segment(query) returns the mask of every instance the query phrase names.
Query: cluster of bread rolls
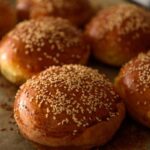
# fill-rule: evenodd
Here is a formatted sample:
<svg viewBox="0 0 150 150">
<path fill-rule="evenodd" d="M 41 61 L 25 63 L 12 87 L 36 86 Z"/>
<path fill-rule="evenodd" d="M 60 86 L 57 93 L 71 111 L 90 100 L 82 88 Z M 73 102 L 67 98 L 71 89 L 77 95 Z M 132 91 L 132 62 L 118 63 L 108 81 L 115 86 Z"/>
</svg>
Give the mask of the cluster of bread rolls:
<svg viewBox="0 0 150 150">
<path fill-rule="evenodd" d="M 113 136 L 119 128 L 125 116 L 125 104 L 132 117 L 148 127 L 150 127 L 150 52 L 146 53 L 150 48 L 150 13 L 143 8 L 130 4 L 121 4 L 100 10 L 87 24 L 87 22 L 94 14 L 94 10 L 88 0 L 17 0 L 16 5 L 16 9 L 7 3 L 0 0 L 0 5 L 2 17 L 5 21 L 0 21 L 0 37 L 6 34 L 0 42 L 0 69 L 2 74 L 11 82 L 18 85 L 24 84 L 19 89 L 16 95 L 14 106 L 14 117 L 23 136 L 34 143 L 38 144 L 42 147 L 46 146 L 50 149 L 86 150 L 106 144 Z M 108 80 L 106 76 L 91 68 L 85 66 L 88 62 L 91 53 L 96 59 L 112 66 L 121 66 L 127 62 L 126 66 L 123 66 L 116 80 L 114 85 Z M 19 22 L 10 32 L 9 30 L 16 24 L 17 20 Z M 129 62 L 133 57 L 137 57 Z M 8 11 L 5 15 L 4 11 Z M 146 52 L 141 54 L 139 52 Z"/>
</svg>

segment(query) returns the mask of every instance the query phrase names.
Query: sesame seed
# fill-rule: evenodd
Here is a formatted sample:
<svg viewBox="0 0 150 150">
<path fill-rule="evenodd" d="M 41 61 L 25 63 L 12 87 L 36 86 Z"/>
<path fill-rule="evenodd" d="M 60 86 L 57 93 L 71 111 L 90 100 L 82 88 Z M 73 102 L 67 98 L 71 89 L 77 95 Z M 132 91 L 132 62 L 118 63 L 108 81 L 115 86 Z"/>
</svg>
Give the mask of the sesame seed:
<svg viewBox="0 0 150 150">
<path fill-rule="evenodd" d="M 31 66 L 28 64 L 25 66 L 29 69 L 31 69 Z"/>
<path fill-rule="evenodd" d="M 144 101 L 144 105 L 147 105 L 147 101 Z"/>
<path fill-rule="evenodd" d="M 41 50 L 41 48 L 37 48 L 37 51 L 40 52 Z"/>
<path fill-rule="evenodd" d="M 48 114 L 47 115 L 46 113 L 45 118 L 48 118 Z"/>
<path fill-rule="evenodd" d="M 37 59 L 40 61 L 44 60 L 40 57 Z"/>
<path fill-rule="evenodd" d="M 29 51 L 26 50 L 25 53 L 27 56 L 29 53 Z"/>
<path fill-rule="evenodd" d="M 47 108 L 46 111 L 48 114 L 50 112 L 49 108 Z"/>
<path fill-rule="evenodd" d="M 56 57 L 59 57 L 61 55 L 58 53 L 57 52 Z"/>
<path fill-rule="evenodd" d="M 12 49 L 14 50 L 14 53 L 17 53 L 17 48 Z"/>
<path fill-rule="evenodd" d="M 53 116 L 53 120 L 56 120 L 56 118 L 57 117 Z"/>
</svg>

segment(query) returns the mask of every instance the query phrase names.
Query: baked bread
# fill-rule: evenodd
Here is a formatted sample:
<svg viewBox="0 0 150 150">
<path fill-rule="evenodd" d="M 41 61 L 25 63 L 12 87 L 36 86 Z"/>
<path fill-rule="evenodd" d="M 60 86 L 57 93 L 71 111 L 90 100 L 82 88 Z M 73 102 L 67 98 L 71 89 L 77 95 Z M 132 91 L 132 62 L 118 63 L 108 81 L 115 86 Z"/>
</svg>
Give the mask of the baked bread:
<svg viewBox="0 0 150 150">
<path fill-rule="evenodd" d="M 132 58 L 138 55 L 139 52 L 147 52 L 150 47 L 150 13 L 146 10 L 138 6 L 136 6 L 132 4 L 118 4 L 105 9 L 100 11 L 99 12 L 90 22 L 87 26 L 86 29 L 85 33 L 88 37 L 89 38 L 89 42 L 91 42 L 93 49 L 93 53 L 96 58 L 101 61 L 107 64 L 114 66 L 120 66 L 127 62 Z"/>
<path fill-rule="evenodd" d="M 8 2 L 10 1 L 4 0 L 0 0 L 0 39 L 10 30 L 15 26 L 17 20 L 16 17 L 16 9 Z"/>
<path fill-rule="evenodd" d="M 61 17 L 67 19 L 68 19 L 74 24 L 78 26 L 84 25 L 90 18 L 94 12 L 89 0 L 18 0 L 17 6 L 19 15 L 20 14 L 26 14 L 27 15 L 21 15 L 25 18 L 24 19 L 32 18 L 36 19 L 35 18 L 46 16 L 50 16 Z M 23 17 L 20 15 L 20 16 L 22 19 Z"/>
<path fill-rule="evenodd" d="M 132 60 L 123 67 L 120 72 L 118 76 L 115 81 L 116 90 L 117 90 L 120 95 L 123 99 L 126 104 L 128 111 L 133 118 L 138 121 L 144 125 L 148 127 L 150 127 L 150 52 L 149 54 L 145 54 L 141 53 L 138 57 Z"/>
<path fill-rule="evenodd" d="M 76 149 L 89 149 L 96 146 L 102 145 L 108 142 L 119 128 L 125 114 L 125 108 L 123 103 L 118 95 L 115 91 L 112 85 L 105 76 L 101 74 L 96 70 L 86 67 L 79 65 L 65 65 L 63 66 L 53 66 L 44 71 L 28 80 L 25 84 L 22 85 L 20 89 L 17 93 L 14 106 L 14 116 L 17 123 L 22 134 L 28 139 L 36 143 L 54 148 L 64 149 L 70 148 L 71 150 Z"/>
<path fill-rule="evenodd" d="M 19 22 L 24 20 L 28 20 L 30 15 L 30 9 L 31 9 L 33 5 L 35 0 L 16 0 L 16 5 L 18 20 Z"/>
<path fill-rule="evenodd" d="M 52 65 L 75 64 L 86 64 L 88 60 L 90 50 L 88 45 L 82 32 L 75 27 L 68 21 L 64 19 L 58 18 L 52 18 L 44 17 L 46 18 L 41 18 L 33 20 L 23 22 L 16 26 L 16 28 L 12 30 L 9 34 L 7 34 L 0 44 L 0 66 L 2 74 L 10 81 L 13 83 L 19 84 L 23 83 L 27 79 Z"/>
</svg>

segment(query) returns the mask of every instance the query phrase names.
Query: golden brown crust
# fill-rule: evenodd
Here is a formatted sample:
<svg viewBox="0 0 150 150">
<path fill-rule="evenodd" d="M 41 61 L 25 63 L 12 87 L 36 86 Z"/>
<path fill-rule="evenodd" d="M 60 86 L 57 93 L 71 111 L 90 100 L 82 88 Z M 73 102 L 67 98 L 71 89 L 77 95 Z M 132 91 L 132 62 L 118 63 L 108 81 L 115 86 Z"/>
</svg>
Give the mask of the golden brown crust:
<svg viewBox="0 0 150 150">
<path fill-rule="evenodd" d="M 92 147 L 102 145 L 109 141 L 119 127 L 124 117 L 125 113 L 124 105 L 121 101 L 120 97 L 116 93 L 113 88 L 111 83 L 106 79 L 104 75 L 99 74 L 98 71 L 85 67 L 77 65 L 65 65 L 62 67 L 50 67 L 50 68 L 29 80 L 23 85 L 17 94 L 15 104 L 14 106 L 15 118 L 20 129 L 24 136 L 30 140 L 40 144 L 52 147 L 69 147 L 67 146 L 76 147 Z"/>
<path fill-rule="evenodd" d="M 8 1 L 4 0 L 0 0 L 0 38 L 1 40 L 2 36 L 4 36 L 7 32 L 13 28 L 16 23 L 16 11 L 15 9 Z"/>
<path fill-rule="evenodd" d="M 29 19 L 30 11 L 31 8 L 33 4 L 34 0 L 17 0 L 16 5 L 17 13 L 18 17 L 18 21 L 21 21 Z"/>
<path fill-rule="evenodd" d="M 18 9 L 20 10 L 20 14 L 22 14 L 21 11 L 25 13 L 26 14 L 25 19 L 32 18 L 36 18 L 46 16 L 53 16 L 60 17 L 68 19 L 74 24 L 80 26 L 84 24 L 89 20 L 93 13 L 94 12 L 90 3 L 89 0 L 51 0 L 19 0 L 18 2 Z M 20 6 L 22 6 L 22 10 Z"/>
<path fill-rule="evenodd" d="M 2 73 L 12 82 L 17 83 L 23 82 L 27 79 L 33 75 L 38 73 L 43 70 L 52 65 L 75 64 L 86 64 L 88 60 L 90 50 L 88 45 L 81 31 L 77 29 L 66 20 L 59 18 L 42 18 L 23 22 L 16 26 L 16 28 L 9 33 L 2 41 L 0 45 L 0 64 Z"/>
<path fill-rule="evenodd" d="M 88 24 L 85 32 L 93 46 L 93 52 L 95 57 L 105 63 L 115 66 L 120 66 L 132 58 L 136 56 L 139 52 L 146 51 L 150 48 L 150 13 L 145 10 L 137 6 L 136 6 L 129 4 L 120 4 L 109 8 L 107 8 L 99 12 L 96 17 L 95 16 L 89 24 Z"/>
<path fill-rule="evenodd" d="M 116 79 L 115 83 L 117 91 L 124 100 L 126 104 L 128 110 L 132 117 L 148 127 L 150 127 L 150 55 L 144 54 L 140 54 L 138 57 L 132 60 L 128 63 L 121 69 L 120 73 Z"/>
</svg>

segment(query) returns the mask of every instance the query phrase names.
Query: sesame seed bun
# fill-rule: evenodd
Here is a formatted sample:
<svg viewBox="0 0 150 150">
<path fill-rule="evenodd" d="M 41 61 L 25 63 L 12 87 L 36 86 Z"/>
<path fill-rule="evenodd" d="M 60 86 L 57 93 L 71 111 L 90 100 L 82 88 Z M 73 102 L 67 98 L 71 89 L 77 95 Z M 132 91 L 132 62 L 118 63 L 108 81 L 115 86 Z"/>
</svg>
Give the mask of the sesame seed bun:
<svg viewBox="0 0 150 150">
<path fill-rule="evenodd" d="M 85 32 L 88 37 L 89 37 L 89 41 L 90 41 L 93 47 L 93 53 L 96 58 L 101 61 L 110 65 L 116 66 L 120 66 L 127 62 L 132 58 L 138 55 L 139 52 L 143 52 L 148 50 L 150 47 L 150 13 L 142 8 L 141 7 L 130 4 L 119 4 L 108 8 L 106 8 L 98 13 L 96 17 L 95 16 L 87 26 Z"/>
<path fill-rule="evenodd" d="M 123 99 L 126 104 L 128 111 L 132 117 L 144 125 L 145 125 L 148 127 L 150 127 L 150 54 L 148 54 L 140 53 L 138 57 L 132 60 L 123 67 L 120 72 L 115 82 L 116 89 L 120 95 Z"/>
<path fill-rule="evenodd" d="M 33 18 L 35 19 L 36 18 L 43 16 L 53 16 L 60 17 L 68 19 L 74 24 L 78 26 L 84 25 L 90 18 L 94 12 L 89 0 L 18 0 L 17 6 L 21 19 L 23 19 L 23 15 L 24 16 L 24 19 Z M 22 14 L 26 14 L 24 15 Z"/>
<path fill-rule="evenodd" d="M 4 37 L 0 44 L 0 66 L 2 74 L 10 81 L 17 84 L 21 84 L 33 75 L 36 74 L 52 65 L 75 64 L 86 64 L 89 56 L 89 46 L 86 42 L 85 38 L 80 30 L 74 27 L 71 23 L 64 19 L 58 18 L 51 18 L 45 17 L 47 18 L 42 18 L 23 22 L 16 26 L 17 27 Z"/>
<path fill-rule="evenodd" d="M 74 148 L 79 149 L 84 147 L 89 148 L 96 146 L 102 145 L 108 142 L 119 128 L 125 114 L 125 110 L 124 105 L 118 95 L 115 91 L 112 85 L 105 76 L 101 74 L 96 70 L 86 67 L 79 65 L 65 65 L 61 67 L 59 66 L 54 66 L 44 71 L 38 75 L 33 77 L 27 81 L 24 85 L 22 85 L 16 96 L 14 107 L 14 116 L 22 134 L 28 139 L 39 144 L 55 148 L 60 147 L 70 147 Z"/>
<path fill-rule="evenodd" d="M 8 2 L 10 1 L 4 0 L 0 0 L 0 39 L 10 30 L 15 26 L 16 22 L 16 11 L 14 7 Z"/>
</svg>

